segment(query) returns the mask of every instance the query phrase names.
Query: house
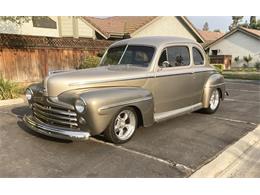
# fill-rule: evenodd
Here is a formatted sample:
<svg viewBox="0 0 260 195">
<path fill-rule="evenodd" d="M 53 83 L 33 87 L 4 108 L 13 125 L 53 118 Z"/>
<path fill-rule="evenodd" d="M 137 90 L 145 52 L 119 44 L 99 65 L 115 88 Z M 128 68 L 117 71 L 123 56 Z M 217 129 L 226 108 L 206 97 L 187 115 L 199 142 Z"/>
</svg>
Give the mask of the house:
<svg viewBox="0 0 260 195">
<path fill-rule="evenodd" d="M 117 16 L 113 17 L 102 18 L 92 17 L 83 17 L 88 24 L 94 28 L 95 32 L 96 38 L 101 39 L 122 39 L 132 37 L 152 36 L 157 35 L 163 35 L 178 36 L 188 38 L 195 40 L 200 43 L 204 43 L 204 40 L 200 34 L 197 30 L 186 17 L 180 16 Z"/>
<path fill-rule="evenodd" d="M 203 45 L 203 47 L 205 47 L 214 41 L 218 39 L 224 35 L 225 33 L 220 32 L 206 31 L 205 31 L 198 29 L 199 34 L 201 35 L 205 42 L 201 45 Z"/>
<path fill-rule="evenodd" d="M 72 37 L 76 38 L 81 37 L 95 39 L 95 30 L 90 26 L 85 21 L 82 17 L 64 16 L 33 16 L 31 20 L 20 25 L 13 23 L 4 21 L 0 21 L 0 33 L 9 34 L 13 34 L 28 35 L 37 36 L 60 37 Z"/>
<path fill-rule="evenodd" d="M 166 35 L 186 37 L 197 41 L 204 44 L 204 40 L 197 30 L 186 17 L 180 16 L 120 16 L 100 18 L 83 16 L 79 17 L 71 16 L 33 16 L 31 21 L 18 25 L 13 23 L 0 21 L 0 33 L 40 36 L 59 37 L 72 37 L 77 38 L 81 37 L 95 39 L 115 40 L 124 38 L 145 36 L 160 35 Z"/>
<path fill-rule="evenodd" d="M 229 56 L 231 61 L 232 67 L 240 67 L 248 64 L 242 59 L 246 56 L 249 56 L 249 54 L 252 58 L 248 65 L 252 68 L 256 62 L 260 60 L 260 30 L 249 29 L 247 28 L 241 27 L 237 27 L 223 36 L 217 39 L 206 46 L 205 45 L 205 50 L 208 51 L 211 61 L 214 57 L 214 59 L 224 59 L 224 58 Z"/>
</svg>

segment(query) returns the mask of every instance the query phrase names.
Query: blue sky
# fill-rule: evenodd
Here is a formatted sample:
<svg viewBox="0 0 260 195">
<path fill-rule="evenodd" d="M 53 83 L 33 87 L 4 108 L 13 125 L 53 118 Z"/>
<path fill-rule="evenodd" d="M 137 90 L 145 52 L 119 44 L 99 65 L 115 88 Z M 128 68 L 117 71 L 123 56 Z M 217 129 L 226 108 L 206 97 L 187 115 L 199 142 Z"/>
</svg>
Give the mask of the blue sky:
<svg viewBox="0 0 260 195">
<path fill-rule="evenodd" d="M 232 16 L 188 16 L 189 20 L 194 24 L 194 26 L 200 29 L 202 29 L 205 22 L 208 22 L 209 26 L 209 29 L 212 31 L 216 29 L 220 29 L 223 33 L 224 32 L 228 31 L 228 27 L 232 22 Z M 245 21 L 247 20 L 249 24 L 250 19 L 250 16 L 244 16 L 243 21 Z M 258 16 L 257 17 L 258 20 L 260 17 Z"/>
</svg>

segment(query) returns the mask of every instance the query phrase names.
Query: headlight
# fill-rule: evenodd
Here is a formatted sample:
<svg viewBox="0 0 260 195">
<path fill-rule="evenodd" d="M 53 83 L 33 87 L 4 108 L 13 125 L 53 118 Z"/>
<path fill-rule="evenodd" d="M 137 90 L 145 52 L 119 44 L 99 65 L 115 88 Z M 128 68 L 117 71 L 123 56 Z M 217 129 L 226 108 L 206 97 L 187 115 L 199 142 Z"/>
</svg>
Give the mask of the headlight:
<svg viewBox="0 0 260 195">
<path fill-rule="evenodd" d="M 83 113 L 86 107 L 85 102 L 81 99 L 77 99 L 79 100 L 76 100 L 75 104 L 75 108 L 77 112 L 82 113 Z"/>
<path fill-rule="evenodd" d="M 27 99 L 27 100 L 31 100 L 32 98 L 33 93 L 31 89 L 29 88 L 27 88 L 25 94 L 25 95 Z"/>
</svg>

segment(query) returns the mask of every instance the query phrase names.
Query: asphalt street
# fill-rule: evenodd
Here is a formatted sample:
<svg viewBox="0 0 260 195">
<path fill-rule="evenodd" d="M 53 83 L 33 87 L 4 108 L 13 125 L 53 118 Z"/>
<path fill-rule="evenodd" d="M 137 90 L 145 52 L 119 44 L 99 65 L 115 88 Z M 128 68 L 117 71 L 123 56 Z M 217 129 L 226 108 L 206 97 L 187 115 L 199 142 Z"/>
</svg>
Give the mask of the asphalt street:
<svg viewBox="0 0 260 195">
<path fill-rule="evenodd" d="M 254 129 L 260 122 L 260 83 L 243 81 L 227 80 L 227 89 L 229 95 L 215 114 L 209 115 L 198 113 L 193 113 L 156 124 L 151 127 L 138 129 L 131 141 L 123 145 L 118 146 L 105 142 L 102 137 L 96 137 L 84 142 L 72 142 L 46 137 L 30 131 L 29 129 L 25 127 L 21 119 L 28 109 L 26 104 L 22 104 L 5 107 L 0 107 L 0 177 L 187 177 L 195 171 L 218 156 L 224 150 L 229 146 Z"/>
</svg>

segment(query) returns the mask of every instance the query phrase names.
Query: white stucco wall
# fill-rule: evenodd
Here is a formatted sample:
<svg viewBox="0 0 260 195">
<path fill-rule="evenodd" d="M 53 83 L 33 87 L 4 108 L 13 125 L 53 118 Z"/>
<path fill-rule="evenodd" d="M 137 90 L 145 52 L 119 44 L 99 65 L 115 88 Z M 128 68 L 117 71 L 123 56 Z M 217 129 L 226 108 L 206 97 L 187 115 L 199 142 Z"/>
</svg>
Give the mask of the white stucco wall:
<svg viewBox="0 0 260 195">
<path fill-rule="evenodd" d="M 177 18 L 173 16 L 163 16 L 165 17 L 161 17 L 149 25 L 148 25 L 140 31 L 138 31 L 132 34 L 132 37 L 152 36 L 160 35 L 165 36 L 177 36 L 187 38 L 194 40 L 196 40 L 193 35 L 189 32 Z"/>
<path fill-rule="evenodd" d="M 57 28 L 55 29 L 45 28 L 33 27 L 32 21 L 26 22 L 28 23 L 23 23 L 22 25 L 18 25 L 10 22 L 5 22 L 1 21 L 0 24 L 0 33 L 17 34 L 27 35 L 44 36 L 58 37 L 59 36 L 58 25 L 58 20 L 56 16 L 51 16 L 50 18 L 56 22 L 57 26 Z"/>
<path fill-rule="evenodd" d="M 254 59 L 250 62 L 250 66 L 252 67 L 256 61 L 260 61 L 260 41 L 255 38 L 238 31 L 233 34 L 217 43 L 211 47 L 210 48 L 210 55 L 212 54 L 212 50 L 219 50 L 221 51 L 217 54 L 220 55 L 232 55 L 232 65 L 233 67 L 244 66 L 242 65 L 246 63 L 242 60 L 244 56 L 248 56 L 250 54 L 253 58 Z M 234 61 L 234 58 L 237 57 L 238 55 L 240 60 L 238 64 Z"/>
</svg>

